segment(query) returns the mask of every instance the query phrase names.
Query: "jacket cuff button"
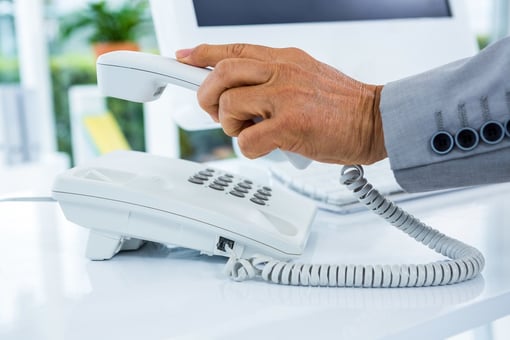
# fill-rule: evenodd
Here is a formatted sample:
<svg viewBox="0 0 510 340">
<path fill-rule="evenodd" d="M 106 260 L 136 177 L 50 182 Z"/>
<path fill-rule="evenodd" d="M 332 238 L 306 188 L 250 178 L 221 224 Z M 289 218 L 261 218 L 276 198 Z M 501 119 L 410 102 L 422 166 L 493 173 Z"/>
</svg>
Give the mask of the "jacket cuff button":
<svg viewBox="0 0 510 340">
<path fill-rule="evenodd" d="M 473 149 L 478 145 L 479 141 L 479 136 L 476 130 L 472 128 L 468 127 L 466 127 L 461 129 L 456 133 L 455 137 L 455 141 L 458 148 L 465 151 L 469 151 Z"/>
<path fill-rule="evenodd" d="M 480 129 L 480 136 L 483 141 L 488 144 L 496 144 L 502 141 L 505 135 L 504 127 L 501 123 L 497 121 L 491 120 L 484 123 Z"/>
<path fill-rule="evenodd" d="M 432 150 L 436 153 L 440 155 L 443 155 L 449 153 L 453 148 L 454 144 L 454 140 L 452 136 L 449 132 L 445 131 L 437 131 L 432 137 L 430 141 L 430 143 Z"/>
</svg>

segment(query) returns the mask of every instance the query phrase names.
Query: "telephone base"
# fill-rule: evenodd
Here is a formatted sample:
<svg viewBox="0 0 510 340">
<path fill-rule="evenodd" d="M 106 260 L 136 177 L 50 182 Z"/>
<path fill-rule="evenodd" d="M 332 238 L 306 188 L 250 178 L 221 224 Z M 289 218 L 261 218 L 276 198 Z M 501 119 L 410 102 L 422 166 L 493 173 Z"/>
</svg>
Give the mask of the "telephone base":
<svg viewBox="0 0 510 340">
<path fill-rule="evenodd" d="M 264 254 L 280 259 L 295 258 L 302 254 L 316 210 L 315 204 L 306 198 L 282 189 L 272 188 L 242 176 L 204 165 L 179 159 L 174 159 L 132 151 L 115 151 L 68 170 L 57 177 L 53 187 L 53 197 L 58 200 L 64 214 L 68 220 L 91 230 L 86 251 L 87 257 L 94 260 L 108 260 L 121 250 L 138 249 L 142 244 L 142 240 L 185 247 L 213 255 L 229 256 L 223 243 L 217 246 L 220 239 L 232 246 L 239 256 L 250 256 L 254 254 Z"/>
<path fill-rule="evenodd" d="M 109 260 L 120 251 L 131 250 L 138 250 L 146 241 L 138 239 L 126 237 L 118 234 L 107 233 L 94 230 L 90 230 L 88 240 L 87 242 L 86 255 L 90 260 Z"/>
</svg>

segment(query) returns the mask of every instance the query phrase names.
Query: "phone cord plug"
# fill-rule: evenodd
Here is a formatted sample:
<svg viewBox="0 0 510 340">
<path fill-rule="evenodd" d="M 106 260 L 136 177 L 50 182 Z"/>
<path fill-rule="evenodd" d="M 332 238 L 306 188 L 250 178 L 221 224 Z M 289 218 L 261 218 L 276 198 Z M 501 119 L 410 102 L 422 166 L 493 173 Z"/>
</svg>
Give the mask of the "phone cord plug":
<svg viewBox="0 0 510 340">
<path fill-rule="evenodd" d="M 417 241 L 451 259 L 424 264 L 376 265 L 316 264 L 303 264 L 279 261 L 265 256 L 255 256 L 249 259 L 241 259 L 228 247 L 230 257 L 225 268 L 226 273 L 234 280 L 239 281 L 259 277 L 266 281 L 279 284 L 309 286 L 366 287 L 421 287 L 453 284 L 471 279 L 478 275 L 484 268 L 485 260 L 481 252 L 475 248 L 441 233 L 425 224 L 382 196 L 364 177 L 363 168 L 358 165 L 353 166 L 344 166 L 341 172 L 340 183 L 347 186 L 358 200 L 370 210 Z"/>
</svg>

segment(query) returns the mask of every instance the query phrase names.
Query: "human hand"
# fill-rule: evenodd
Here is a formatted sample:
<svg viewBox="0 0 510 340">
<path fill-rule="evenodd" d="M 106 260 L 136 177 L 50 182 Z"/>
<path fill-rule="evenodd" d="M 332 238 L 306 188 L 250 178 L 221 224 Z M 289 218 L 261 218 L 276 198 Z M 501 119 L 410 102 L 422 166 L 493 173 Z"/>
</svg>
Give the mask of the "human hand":
<svg viewBox="0 0 510 340">
<path fill-rule="evenodd" d="M 301 50 L 294 48 L 278 49 L 248 44 L 208 45 L 203 44 L 191 49 L 177 51 L 176 56 L 179 61 L 201 67 L 213 66 L 215 68 L 204 81 L 197 94 L 199 104 L 215 121 L 220 122 L 225 133 L 230 136 L 237 137 L 240 149 L 247 158 L 258 158 L 277 148 L 297 153 L 321 162 L 347 164 L 371 164 L 386 157 L 379 103 L 382 86 L 370 85 L 354 80 L 335 69 L 316 60 Z"/>
</svg>

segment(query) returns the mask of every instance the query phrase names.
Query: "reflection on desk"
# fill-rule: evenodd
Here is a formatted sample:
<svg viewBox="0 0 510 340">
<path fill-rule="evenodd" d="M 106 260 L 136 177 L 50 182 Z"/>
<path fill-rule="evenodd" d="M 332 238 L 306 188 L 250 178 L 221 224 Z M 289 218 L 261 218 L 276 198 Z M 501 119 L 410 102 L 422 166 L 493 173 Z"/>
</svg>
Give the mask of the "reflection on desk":
<svg viewBox="0 0 510 340">
<path fill-rule="evenodd" d="M 416 216 L 445 233 L 480 249 L 486 257 L 487 264 L 482 276 L 464 283 L 441 287 L 394 289 L 321 288 L 280 286 L 259 281 L 231 282 L 221 273 L 226 259 L 201 255 L 191 250 L 150 243 L 138 251 L 121 253 L 109 261 L 91 262 L 84 257 L 87 230 L 66 221 L 55 203 L 0 203 L 2 225 L 0 275 L 0 339 L 89 339 L 93 338 L 156 339 L 306 339 L 310 338 L 361 339 L 371 338 L 420 339 L 445 338 L 510 314 L 510 213 L 506 207 L 510 184 L 463 191 L 408 203 L 403 206 Z M 438 256 L 367 212 L 344 216 L 322 213 L 318 215 L 305 253 L 300 261 L 323 263 L 409 263 L 437 260 Z"/>
</svg>

